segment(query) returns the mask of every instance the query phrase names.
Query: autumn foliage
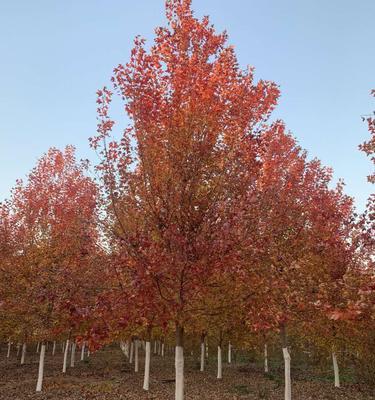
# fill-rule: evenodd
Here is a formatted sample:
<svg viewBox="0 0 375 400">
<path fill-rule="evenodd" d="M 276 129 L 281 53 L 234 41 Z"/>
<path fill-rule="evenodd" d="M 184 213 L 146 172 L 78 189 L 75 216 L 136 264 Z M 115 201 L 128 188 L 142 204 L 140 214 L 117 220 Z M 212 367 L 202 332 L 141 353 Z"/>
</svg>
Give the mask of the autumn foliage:
<svg viewBox="0 0 375 400">
<path fill-rule="evenodd" d="M 323 166 L 318 159 L 310 159 L 281 121 L 269 121 L 279 96 L 279 88 L 274 82 L 255 80 L 253 67 L 241 69 L 226 33 L 217 33 L 207 17 L 198 20 L 193 14 L 190 0 L 167 0 L 166 5 L 167 27 L 156 28 L 154 41 L 149 47 L 141 36 L 135 39 L 129 61 L 116 67 L 111 78 L 112 88 L 106 87 L 97 91 L 98 132 L 90 138 L 90 144 L 101 158 L 96 168 L 97 182 L 88 176 L 87 163 L 77 162 L 72 146 L 64 150 L 50 149 L 39 161 L 25 182 L 18 181 L 9 199 L 0 206 L 0 335 L 4 341 L 32 342 L 73 339 L 94 351 L 107 343 L 157 339 L 182 348 L 197 346 L 209 337 L 221 347 L 230 342 L 239 348 L 278 342 L 281 333 L 280 347 L 314 345 L 318 352 L 361 351 L 373 340 L 372 328 L 375 284 L 373 271 L 374 203 L 372 196 L 365 214 L 356 216 L 351 198 L 345 194 L 343 182 L 332 184 L 332 169 Z M 371 138 L 360 147 L 374 161 L 375 118 L 369 116 L 367 120 Z M 111 116 L 112 99 L 116 96 L 123 103 L 124 121 L 114 121 Z M 184 366 L 176 355 L 177 383 Z M 177 389 L 175 399 L 181 399 L 181 389 Z M 348 344 L 348 336 L 355 338 Z"/>
</svg>

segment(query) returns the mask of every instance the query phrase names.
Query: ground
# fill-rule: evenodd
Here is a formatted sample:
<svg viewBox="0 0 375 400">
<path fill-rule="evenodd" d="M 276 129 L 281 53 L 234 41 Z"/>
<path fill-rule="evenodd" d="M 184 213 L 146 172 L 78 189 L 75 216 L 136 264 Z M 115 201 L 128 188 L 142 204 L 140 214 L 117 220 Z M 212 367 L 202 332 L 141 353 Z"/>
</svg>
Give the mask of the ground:
<svg viewBox="0 0 375 400">
<path fill-rule="evenodd" d="M 152 357 L 151 368 L 150 393 L 142 391 L 143 377 L 143 357 L 140 358 L 140 373 L 133 373 L 133 366 L 128 363 L 118 346 L 112 346 L 101 350 L 82 362 L 77 360 L 75 368 L 69 368 L 65 376 L 61 373 L 63 356 L 60 349 L 52 356 L 50 346 L 46 359 L 43 393 L 35 393 L 38 364 L 38 356 L 34 350 L 28 354 L 26 364 L 22 367 L 14 353 L 8 361 L 5 356 L 5 346 L 0 353 L 0 400 L 46 399 L 71 400 L 129 400 L 140 399 L 169 400 L 174 399 L 174 363 L 172 354 L 164 358 L 157 356 Z M 231 365 L 224 364 L 222 381 L 217 381 L 215 371 L 215 360 L 211 360 L 206 372 L 200 373 L 197 358 L 190 355 L 185 362 L 186 373 L 185 384 L 186 400 L 246 400 L 283 400 L 282 367 L 275 367 L 273 372 L 268 375 L 263 374 L 259 364 L 241 361 Z M 295 370 L 293 374 L 293 400 L 366 400 L 375 399 L 375 390 L 363 384 L 344 382 L 342 389 L 335 389 L 331 380 L 331 371 L 326 371 L 326 375 L 307 377 L 303 371 Z"/>
</svg>

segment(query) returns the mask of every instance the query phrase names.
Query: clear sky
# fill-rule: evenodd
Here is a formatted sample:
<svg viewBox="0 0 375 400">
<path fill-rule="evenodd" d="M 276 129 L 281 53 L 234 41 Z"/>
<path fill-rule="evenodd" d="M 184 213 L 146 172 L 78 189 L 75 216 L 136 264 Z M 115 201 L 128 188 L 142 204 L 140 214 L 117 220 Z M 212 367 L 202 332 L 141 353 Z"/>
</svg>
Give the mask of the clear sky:
<svg viewBox="0 0 375 400">
<path fill-rule="evenodd" d="M 361 117 L 375 109 L 375 103 L 368 93 L 375 87 L 375 0 L 192 0 L 197 16 L 208 15 L 219 30 L 227 29 L 230 41 L 235 47 L 242 67 L 249 64 L 255 67 L 257 78 L 273 80 L 281 86 L 282 96 L 273 117 L 282 118 L 311 157 L 319 157 L 325 164 L 334 167 L 336 178 L 341 177 L 345 180 L 347 193 L 355 197 L 359 210 L 363 209 L 368 196 L 373 189 L 365 180 L 371 169 L 370 161 L 356 147 L 369 136 Z M 87 138 L 95 132 L 96 120 L 95 91 L 108 82 L 113 66 L 127 61 L 134 36 L 140 34 L 149 39 L 153 37 L 153 27 L 164 24 L 164 0 L 0 0 L 0 200 L 6 198 L 16 179 L 24 177 L 34 165 L 39 156 L 51 146 L 62 147 L 67 144 L 75 144 L 79 157 L 96 159 L 89 147 Z"/>
</svg>

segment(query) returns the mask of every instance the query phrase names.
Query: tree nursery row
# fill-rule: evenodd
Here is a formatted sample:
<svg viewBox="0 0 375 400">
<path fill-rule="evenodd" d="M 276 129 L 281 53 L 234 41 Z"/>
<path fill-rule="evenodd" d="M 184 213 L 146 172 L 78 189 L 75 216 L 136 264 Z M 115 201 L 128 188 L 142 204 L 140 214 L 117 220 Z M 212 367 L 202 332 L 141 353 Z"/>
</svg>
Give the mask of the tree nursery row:
<svg viewBox="0 0 375 400">
<path fill-rule="evenodd" d="M 144 374 L 143 389 L 151 391 L 152 353 L 175 353 L 175 400 L 184 399 L 184 356 L 192 351 L 200 355 L 200 369 L 204 375 L 207 346 L 217 361 L 217 380 L 223 377 L 223 359 L 230 363 L 233 349 L 257 348 L 267 373 L 269 348 L 279 349 L 285 368 L 285 400 L 292 399 L 291 367 L 296 352 L 331 358 L 333 386 L 340 387 L 340 367 L 352 359 L 368 381 L 375 376 L 375 321 L 374 228 L 375 197 L 370 197 L 365 213 L 356 213 L 352 199 L 344 193 L 344 182 L 333 183 L 332 171 L 315 158 L 310 159 L 282 121 L 270 119 L 280 93 L 276 83 L 262 80 L 255 81 L 253 68 L 241 69 L 226 33 L 217 33 L 207 18 L 197 19 L 191 10 L 190 0 L 168 0 L 166 4 L 167 25 L 156 29 L 154 43 L 149 44 L 137 36 L 128 63 L 115 67 L 110 88 L 105 87 L 97 92 L 98 129 L 89 142 L 99 160 L 92 171 L 88 161 L 78 161 L 71 145 L 62 150 L 53 148 L 41 157 L 26 179 L 17 181 L 9 198 L 0 205 L 0 334 L 2 341 L 2 357 L 14 357 L 17 351 L 20 365 L 27 359 L 29 349 L 38 347 L 39 373 L 35 377 L 36 391 L 42 391 L 46 351 L 63 354 L 62 375 L 75 360 L 112 343 L 118 343 L 137 371 Z M 375 119 L 367 116 L 370 139 L 359 147 L 375 162 Z M 116 122 L 111 118 L 112 100 L 121 105 L 124 115 L 123 122 Z M 145 359 L 141 369 L 138 360 L 140 350 Z M 373 175 L 368 178 L 370 184 L 375 182 Z"/>
</svg>

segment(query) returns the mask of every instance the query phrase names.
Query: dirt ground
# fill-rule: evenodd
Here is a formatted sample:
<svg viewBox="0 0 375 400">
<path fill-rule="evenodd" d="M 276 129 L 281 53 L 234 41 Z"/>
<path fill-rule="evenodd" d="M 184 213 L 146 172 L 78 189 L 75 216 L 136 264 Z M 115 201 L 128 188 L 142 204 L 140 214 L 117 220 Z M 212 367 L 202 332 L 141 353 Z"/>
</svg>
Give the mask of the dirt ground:
<svg viewBox="0 0 375 400">
<path fill-rule="evenodd" d="M 140 357 L 140 373 L 134 373 L 133 368 L 124 357 L 120 349 L 114 346 L 103 349 L 82 362 L 77 360 L 75 368 L 69 368 L 65 376 L 61 373 L 63 356 L 60 348 L 52 358 L 50 347 L 46 359 L 43 393 L 35 393 L 38 364 L 38 357 L 34 349 L 27 354 L 27 363 L 21 366 L 14 350 L 11 358 L 7 361 L 4 346 L 0 354 L 0 400 L 47 399 L 72 400 L 128 400 L 141 399 L 170 400 L 174 399 L 174 362 L 172 354 L 166 357 L 152 356 L 151 364 L 150 393 L 142 391 L 144 359 Z M 201 373 L 196 358 L 189 356 L 185 362 L 185 400 L 227 400 L 244 399 L 283 400 L 282 370 L 264 376 L 259 365 L 246 363 L 224 364 L 222 381 L 216 380 L 215 360 L 211 360 L 206 371 Z M 310 380 L 295 373 L 293 377 L 293 400 L 364 400 L 375 399 L 375 390 L 360 384 L 344 383 L 342 388 L 336 390 L 328 379 Z"/>
</svg>

